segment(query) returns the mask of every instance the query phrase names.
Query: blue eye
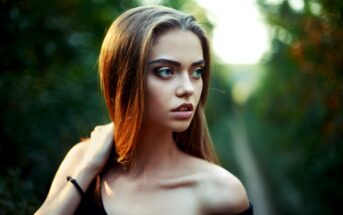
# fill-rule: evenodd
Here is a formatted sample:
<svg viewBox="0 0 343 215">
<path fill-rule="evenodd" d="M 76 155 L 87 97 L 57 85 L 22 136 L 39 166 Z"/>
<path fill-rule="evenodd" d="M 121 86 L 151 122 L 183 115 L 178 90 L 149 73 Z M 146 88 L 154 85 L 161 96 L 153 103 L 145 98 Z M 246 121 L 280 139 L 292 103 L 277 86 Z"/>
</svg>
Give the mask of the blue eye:
<svg viewBox="0 0 343 215">
<path fill-rule="evenodd" d="M 155 72 L 156 75 L 162 78 L 166 78 L 170 77 L 174 75 L 172 69 L 168 67 L 163 67 L 156 69 Z"/>
<path fill-rule="evenodd" d="M 197 79 L 201 77 L 204 71 L 203 68 L 199 68 L 201 67 L 197 68 L 190 73 L 190 77 L 195 78 Z"/>
</svg>

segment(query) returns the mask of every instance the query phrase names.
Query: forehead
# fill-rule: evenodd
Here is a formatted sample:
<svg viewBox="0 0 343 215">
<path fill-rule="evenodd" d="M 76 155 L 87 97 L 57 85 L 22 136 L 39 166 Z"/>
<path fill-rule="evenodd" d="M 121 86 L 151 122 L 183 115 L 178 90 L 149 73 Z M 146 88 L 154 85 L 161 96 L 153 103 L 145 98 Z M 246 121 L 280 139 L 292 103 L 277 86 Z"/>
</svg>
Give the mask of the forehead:
<svg viewBox="0 0 343 215">
<path fill-rule="evenodd" d="M 175 60 L 182 63 L 194 62 L 203 59 L 203 52 L 200 40 L 197 35 L 190 31 L 186 30 L 176 29 L 168 31 L 158 37 L 154 43 L 150 51 L 149 57 L 149 61 L 156 59 L 163 58 Z"/>
</svg>

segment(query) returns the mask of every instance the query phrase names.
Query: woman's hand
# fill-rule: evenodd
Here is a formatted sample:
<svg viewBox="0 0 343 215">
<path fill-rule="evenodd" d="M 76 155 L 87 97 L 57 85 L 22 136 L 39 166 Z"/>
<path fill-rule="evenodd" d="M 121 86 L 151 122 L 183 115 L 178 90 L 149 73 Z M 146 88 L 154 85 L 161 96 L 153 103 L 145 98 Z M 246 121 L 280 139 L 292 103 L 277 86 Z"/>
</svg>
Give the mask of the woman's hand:
<svg viewBox="0 0 343 215">
<path fill-rule="evenodd" d="M 112 149 L 113 147 L 114 127 L 113 123 L 109 123 L 109 124 L 98 126 L 95 127 L 90 136 L 90 140 L 88 141 L 87 148 L 83 157 L 81 164 L 81 168 L 87 167 L 97 172 L 100 172 L 103 168 L 108 160 Z"/>
</svg>

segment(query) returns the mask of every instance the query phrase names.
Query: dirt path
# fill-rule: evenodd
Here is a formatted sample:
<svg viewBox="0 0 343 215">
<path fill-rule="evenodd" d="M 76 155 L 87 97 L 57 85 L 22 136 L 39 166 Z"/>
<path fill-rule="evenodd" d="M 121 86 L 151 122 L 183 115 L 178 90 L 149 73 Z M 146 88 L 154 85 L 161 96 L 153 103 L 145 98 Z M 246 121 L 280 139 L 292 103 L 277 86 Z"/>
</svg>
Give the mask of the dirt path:
<svg viewBox="0 0 343 215">
<path fill-rule="evenodd" d="M 271 215 L 273 214 L 271 210 L 270 202 L 266 193 L 263 179 L 257 167 L 254 155 L 250 147 L 248 138 L 247 133 L 244 122 L 241 117 L 236 115 L 230 118 L 229 122 L 228 122 L 233 141 L 233 148 L 235 157 L 240 169 L 241 169 L 244 178 L 243 180 L 247 190 L 250 200 L 254 206 L 254 215 Z"/>
</svg>

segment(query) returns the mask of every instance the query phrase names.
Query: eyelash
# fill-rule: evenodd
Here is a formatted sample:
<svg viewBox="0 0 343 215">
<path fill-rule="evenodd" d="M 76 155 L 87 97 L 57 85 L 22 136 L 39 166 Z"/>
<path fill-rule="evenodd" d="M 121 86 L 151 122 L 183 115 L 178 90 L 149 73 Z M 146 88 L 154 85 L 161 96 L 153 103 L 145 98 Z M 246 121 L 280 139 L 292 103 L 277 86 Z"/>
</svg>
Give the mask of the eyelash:
<svg viewBox="0 0 343 215">
<path fill-rule="evenodd" d="M 197 68 L 191 72 L 190 77 L 197 79 L 200 79 L 202 77 L 204 70 L 202 67 L 199 67 Z M 194 74 L 195 73 L 197 74 Z"/>
<path fill-rule="evenodd" d="M 159 67 L 161 68 L 156 68 L 154 71 L 155 74 L 159 77 L 163 79 L 166 79 L 173 75 L 174 75 L 174 74 L 171 68 L 167 67 Z M 166 73 L 167 72 L 172 73 L 168 75 L 162 73 Z"/>
<path fill-rule="evenodd" d="M 159 67 L 154 70 L 155 75 L 163 79 L 167 79 L 174 75 L 173 69 L 169 67 Z M 190 72 L 189 75 L 191 78 L 196 79 L 196 80 L 201 78 L 203 74 L 204 71 L 202 67 L 197 67 L 197 68 Z M 167 73 L 169 74 L 164 74 Z"/>
</svg>

